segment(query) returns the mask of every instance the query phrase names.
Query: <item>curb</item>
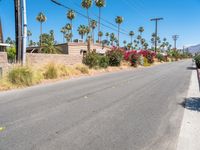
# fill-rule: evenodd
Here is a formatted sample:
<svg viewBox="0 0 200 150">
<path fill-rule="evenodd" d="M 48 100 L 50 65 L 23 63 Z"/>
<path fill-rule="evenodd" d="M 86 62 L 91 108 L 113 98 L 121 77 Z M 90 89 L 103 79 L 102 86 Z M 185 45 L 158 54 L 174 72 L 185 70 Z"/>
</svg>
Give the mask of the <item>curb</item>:
<svg viewBox="0 0 200 150">
<path fill-rule="evenodd" d="M 200 148 L 200 105 L 200 99 L 199 86 L 199 82 L 198 78 L 200 77 L 200 70 L 196 70 L 196 69 L 192 71 L 192 72 L 190 84 L 187 97 L 184 104 L 185 109 L 181 127 L 180 133 L 178 141 L 177 150 L 199 150 Z"/>
</svg>

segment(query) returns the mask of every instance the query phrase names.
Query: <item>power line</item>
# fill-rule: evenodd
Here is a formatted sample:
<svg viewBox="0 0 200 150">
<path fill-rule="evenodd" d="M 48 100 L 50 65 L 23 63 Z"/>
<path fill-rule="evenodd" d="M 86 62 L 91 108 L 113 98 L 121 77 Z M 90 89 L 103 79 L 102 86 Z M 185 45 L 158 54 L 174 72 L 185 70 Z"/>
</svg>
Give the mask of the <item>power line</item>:
<svg viewBox="0 0 200 150">
<path fill-rule="evenodd" d="M 101 20 L 108 24 L 113 26 L 113 27 L 117 28 L 119 27 L 115 24 L 114 24 L 111 22 L 101 17 L 100 18 Z M 81 6 L 76 2 L 73 0 L 71 0 L 74 4 L 75 5 L 79 7 Z M 95 14 L 95 13 L 91 11 L 93 13 L 91 14 L 98 18 L 99 16 Z M 127 32 L 128 32 L 128 31 L 122 28 L 121 29 L 122 31 Z"/>
<path fill-rule="evenodd" d="M 68 6 L 61 3 L 55 0 L 49 0 L 52 2 L 56 4 L 57 5 L 69 10 L 72 10 L 77 14 L 87 19 L 88 19 L 88 17 L 82 13 L 76 10 L 69 7 Z M 100 23 L 101 25 L 112 30 L 117 31 L 118 31 L 118 30 L 108 26 L 102 23 Z M 128 36 L 130 35 L 124 32 L 119 31 L 121 32 L 120 33 Z M 91 16 L 89 19 L 92 20 Z"/>
</svg>

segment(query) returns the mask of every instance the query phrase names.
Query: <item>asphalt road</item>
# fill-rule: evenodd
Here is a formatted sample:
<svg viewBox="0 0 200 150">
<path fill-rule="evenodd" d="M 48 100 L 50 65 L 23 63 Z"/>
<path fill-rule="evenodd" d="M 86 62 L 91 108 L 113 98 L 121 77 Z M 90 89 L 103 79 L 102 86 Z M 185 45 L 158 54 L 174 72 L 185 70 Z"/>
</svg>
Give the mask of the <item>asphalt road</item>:
<svg viewBox="0 0 200 150">
<path fill-rule="evenodd" d="M 180 104 L 184 99 L 187 94 L 191 73 L 192 72 L 188 67 L 192 64 L 191 60 L 177 62 L 159 65 L 143 69 L 138 69 L 131 71 L 123 71 L 116 73 L 112 73 L 91 77 L 86 77 L 47 85 L 37 86 L 26 89 L 0 93 L 0 127 L 5 127 L 5 131 L 0 131 L 0 150 L 175 150 L 176 148 L 178 137 L 183 116 L 183 109 Z"/>
</svg>

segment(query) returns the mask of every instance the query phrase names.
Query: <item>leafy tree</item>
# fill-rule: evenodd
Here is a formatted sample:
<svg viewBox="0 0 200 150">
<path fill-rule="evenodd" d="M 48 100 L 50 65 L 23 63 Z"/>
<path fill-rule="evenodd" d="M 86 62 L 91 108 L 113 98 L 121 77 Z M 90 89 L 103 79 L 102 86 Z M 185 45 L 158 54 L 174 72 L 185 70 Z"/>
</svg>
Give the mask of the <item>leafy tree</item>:
<svg viewBox="0 0 200 150">
<path fill-rule="evenodd" d="M 41 12 L 40 12 L 36 18 L 36 19 L 40 24 L 40 46 L 43 46 L 41 45 L 42 37 L 42 25 L 45 21 L 46 22 L 47 19 L 45 15 Z"/>
<path fill-rule="evenodd" d="M 123 20 L 124 19 L 120 16 L 117 16 L 115 20 L 115 21 L 118 25 L 118 42 L 121 42 L 120 41 L 119 37 L 120 31 L 120 25 L 122 24 Z M 119 44 L 120 43 L 118 43 L 118 44 Z"/>
<path fill-rule="evenodd" d="M 73 22 L 72 22 L 75 17 L 75 12 L 73 10 L 69 10 L 67 13 L 67 17 L 70 21 L 71 23 L 71 41 L 72 43 L 73 30 Z"/>
<path fill-rule="evenodd" d="M 42 46 L 41 51 L 43 53 L 52 53 L 50 54 L 60 53 L 60 51 L 54 47 L 55 43 L 54 38 L 54 31 L 52 30 L 50 30 L 49 34 L 45 33 L 41 35 L 43 37 L 41 42 Z"/>
<path fill-rule="evenodd" d="M 99 15 L 98 28 L 98 34 L 100 32 L 101 28 L 100 29 L 101 15 L 101 8 L 105 6 L 105 0 L 95 0 L 95 3 L 96 5 L 99 9 Z M 101 41 L 101 37 L 98 37 L 98 41 L 100 42 Z"/>
<path fill-rule="evenodd" d="M 5 42 L 5 43 L 13 45 L 15 44 L 15 41 L 13 40 L 9 37 L 8 37 Z"/>
</svg>

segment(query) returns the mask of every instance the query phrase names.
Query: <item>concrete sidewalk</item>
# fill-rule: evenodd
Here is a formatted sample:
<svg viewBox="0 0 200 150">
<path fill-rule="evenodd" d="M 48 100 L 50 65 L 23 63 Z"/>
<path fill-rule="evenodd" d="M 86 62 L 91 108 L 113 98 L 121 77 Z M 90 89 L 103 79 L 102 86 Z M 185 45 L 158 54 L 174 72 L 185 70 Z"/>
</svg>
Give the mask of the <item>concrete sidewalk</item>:
<svg viewBox="0 0 200 150">
<path fill-rule="evenodd" d="M 177 150 L 200 150 L 200 99 L 199 86 L 198 82 L 197 71 L 195 70 L 193 70 L 191 78 L 190 86 L 189 88 L 188 95 L 184 104 L 183 105 L 185 108 L 185 110 L 182 125 L 180 133 L 179 140 L 177 147 Z"/>
</svg>

